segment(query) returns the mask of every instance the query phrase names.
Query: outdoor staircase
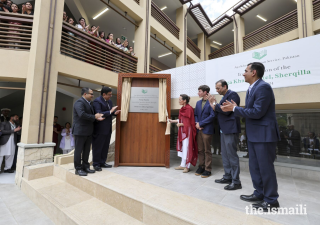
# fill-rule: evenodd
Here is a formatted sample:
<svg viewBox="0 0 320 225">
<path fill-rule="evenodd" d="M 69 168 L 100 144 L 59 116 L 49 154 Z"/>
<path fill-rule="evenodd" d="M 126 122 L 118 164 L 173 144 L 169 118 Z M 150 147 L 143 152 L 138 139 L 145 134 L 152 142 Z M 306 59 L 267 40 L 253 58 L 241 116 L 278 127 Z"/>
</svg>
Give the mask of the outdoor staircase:
<svg viewBox="0 0 320 225">
<path fill-rule="evenodd" d="M 277 223 L 232 209 L 175 192 L 114 173 L 110 172 L 106 169 L 101 172 L 90 174 L 86 177 L 81 177 L 74 174 L 73 164 L 60 165 L 48 164 L 25 167 L 24 173 L 24 177 L 21 184 L 21 190 L 56 224 L 110 224 L 114 225 L 141 224 L 150 224 L 155 225 L 170 224 L 174 225 L 187 224 L 197 224 L 202 225 L 211 224 L 277 224 Z"/>
</svg>

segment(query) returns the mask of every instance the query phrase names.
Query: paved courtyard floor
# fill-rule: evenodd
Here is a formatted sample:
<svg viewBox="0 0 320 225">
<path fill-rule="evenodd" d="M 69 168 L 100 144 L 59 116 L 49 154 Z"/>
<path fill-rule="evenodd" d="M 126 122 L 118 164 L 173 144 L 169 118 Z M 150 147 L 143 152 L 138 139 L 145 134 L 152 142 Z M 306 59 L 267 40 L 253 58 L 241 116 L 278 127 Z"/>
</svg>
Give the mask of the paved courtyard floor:
<svg viewBox="0 0 320 225">
<path fill-rule="evenodd" d="M 246 212 L 245 207 L 251 204 L 240 200 L 240 194 L 250 195 L 254 191 L 249 171 L 240 171 L 240 179 L 242 183 L 242 189 L 234 191 L 224 191 L 224 185 L 215 183 L 215 179 L 221 179 L 224 173 L 223 167 L 213 167 L 212 172 L 212 176 L 208 178 L 202 178 L 194 175 L 197 168 L 191 166 L 191 171 L 187 174 L 174 170 L 175 167 L 180 165 L 180 159 L 177 155 L 176 151 L 171 151 L 170 164 L 170 170 L 163 167 L 120 167 L 108 169 L 110 171 L 148 183 L 152 184 L 174 191 L 197 198 L 244 212 Z M 295 225 L 320 225 L 320 181 L 314 181 L 301 178 L 294 178 L 290 176 L 277 175 L 278 184 L 279 202 L 281 207 L 296 207 L 301 204 L 306 205 L 307 215 L 259 215 L 262 217 L 282 224 Z M 205 214 L 211 212 L 203 212 Z"/>
<path fill-rule="evenodd" d="M 186 174 L 173 169 L 180 164 L 180 158 L 176 156 L 176 151 L 171 151 L 170 168 L 168 169 L 161 167 L 122 167 L 107 169 L 107 170 L 148 183 L 200 199 L 241 211 L 246 212 L 245 207 L 251 205 L 239 199 L 241 194 L 252 194 L 254 190 L 252 184 L 249 171 L 241 171 L 240 178 L 243 188 L 235 191 L 226 191 L 223 189 L 225 185 L 215 183 L 214 180 L 222 177 L 224 173 L 223 168 L 218 166 L 213 166 L 212 172 L 212 176 L 208 178 L 202 178 L 194 175 L 196 168 L 192 166 L 190 172 Z M 279 202 L 281 207 L 296 207 L 301 204 L 306 207 L 307 215 L 257 215 L 262 217 L 282 224 L 293 225 L 320 225 L 320 181 L 314 181 L 302 178 L 294 178 L 290 176 L 277 175 L 278 182 Z M 44 213 L 15 186 L 14 181 L 14 174 L 8 174 L 0 173 L 0 225 L 22 224 L 31 225 L 45 225 L 53 223 Z M 204 212 L 204 215 L 211 212 Z"/>
<path fill-rule="evenodd" d="M 16 187 L 14 180 L 15 180 L 15 174 L 1 173 L 0 176 L 0 225 L 12 225 L 16 224 L 31 225 L 52 225 L 54 224 L 34 203 L 20 190 Z"/>
</svg>

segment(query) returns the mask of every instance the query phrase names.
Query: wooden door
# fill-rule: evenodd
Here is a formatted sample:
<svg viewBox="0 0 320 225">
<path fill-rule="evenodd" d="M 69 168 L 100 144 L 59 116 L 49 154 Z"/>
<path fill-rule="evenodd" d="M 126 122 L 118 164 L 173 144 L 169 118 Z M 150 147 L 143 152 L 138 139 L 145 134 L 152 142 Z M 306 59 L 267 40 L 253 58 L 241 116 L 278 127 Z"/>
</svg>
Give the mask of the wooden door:
<svg viewBox="0 0 320 225">
<path fill-rule="evenodd" d="M 130 113 L 129 111 L 127 122 L 120 122 L 120 116 L 117 117 L 116 140 L 115 166 L 164 166 L 169 167 L 170 151 L 170 135 L 165 135 L 166 123 L 159 123 L 158 113 Z M 171 84 L 170 75 L 146 74 L 119 74 L 119 79 L 117 100 L 117 104 L 120 109 L 121 103 L 121 91 L 123 78 L 132 77 L 132 87 L 159 87 L 159 78 L 163 78 L 167 79 L 167 108 L 170 117 Z"/>
</svg>

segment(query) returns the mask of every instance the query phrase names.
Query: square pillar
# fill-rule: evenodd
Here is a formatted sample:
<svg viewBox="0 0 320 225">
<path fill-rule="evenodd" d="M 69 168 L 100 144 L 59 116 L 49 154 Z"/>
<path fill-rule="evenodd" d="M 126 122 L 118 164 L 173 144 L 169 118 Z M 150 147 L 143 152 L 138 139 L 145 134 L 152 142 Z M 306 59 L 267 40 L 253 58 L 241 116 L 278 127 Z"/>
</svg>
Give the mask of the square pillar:
<svg viewBox="0 0 320 225">
<path fill-rule="evenodd" d="M 184 5 L 183 6 L 177 9 L 176 12 L 176 24 L 179 28 L 180 30 L 179 35 L 179 39 L 183 44 L 183 50 L 177 58 L 176 61 L 176 67 L 178 67 L 183 66 L 187 64 L 187 56 L 186 52 L 187 46 L 187 20 L 185 17 L 187 11 L 187 7 L 188 6 Z"/>
<path fill-rule="evenodd" d="M 245 27 L 244 20 L 239 14 L 235 14 L 234 21 L 233 20 L 234 32 L 234 50 L 235 54 L 238 53 L 243 52 L 244 50 L 243 42 L 243 38 L 245 35 Z"/>
<path fill-rule="evenodd" d="M 200 33 L 197 38 L 198 40 L 198 47 L 201 51 L 200 56 L 201 61 L 205 61 L 206 59 L 206 55 L 211 53 L 209 51 L 207 54 L 206 49 L 206 37 L 204 33 Z"/>
<path fill-rule="evenodd" d="M 298 0 L 297 3 L 298 18 L 298 22 L 299 38 L 302 38 L 312 36 L 314 35 L 313 26 L 313 7 L 312 0 Z"/>
<path fill-rule="evenodd" d="M 150 23 L 149 23 L 151 15 L 151 0 L 141 0 L 139 5 L 143 8 L 143 12 L 146 12 L 145 15 L 140 15 L 143 16 L 143 20 L 138 23 L 139 27 L 135 29 L 135 35 L 134 37 L 135 41 L 134 46 L 135 44 L 135 53 L 138 58 L 137 69 L 137 73 L 149 73 L 150 55 Z"/>
<path fill-rule="evenodd" d="M 58 69 L 57 61 L 60 54 L 60 48 L 62 24 L 62 17 L 64 5 L 64 1 L 52 0 L 52 6 L 48 0 L 37 0 L 35 3 L 35 9 L 33 22 L 31 46 L 30 51 L 27 72 L 24 107 L 23 116 L 22 133 L 21 142 L 18 144 L 19 148 L 17 158 L 16 183 L 19 187 L 22 180 L 24 167 L 32 165 L 52 162 L 53 158 L 53 149 L 56 143 L 52 143 L 53 125 L 54 110 L 55 106 L 57 85 Z"/>
</svg>

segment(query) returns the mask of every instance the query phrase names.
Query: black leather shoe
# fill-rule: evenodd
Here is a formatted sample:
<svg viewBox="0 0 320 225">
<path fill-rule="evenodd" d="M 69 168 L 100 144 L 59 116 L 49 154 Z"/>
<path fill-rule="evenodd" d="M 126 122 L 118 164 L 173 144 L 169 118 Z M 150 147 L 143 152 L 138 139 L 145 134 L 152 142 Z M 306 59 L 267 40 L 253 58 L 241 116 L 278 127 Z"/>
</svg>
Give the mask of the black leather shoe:
<svg viewBox="0 0 320 225">
<path fill-rule="evenodd" d="M 229 184 L 232 183 L 232 180 L 230 179 L 220 178 L 222 179 L 217 179 L 216 178 L 215 183 L 227 184 L 225 183 Z"/>
<path fill-rule="evenodd" d="M 262 208 L 264 212 L 271 212 L 275 210 L 276 212 L 280 206 L 279 203 L 280 202 L 273 203 L 275 204 L 270 204 L 264 201 L 259 203 L 253 204 L 252 203 L 252 207 L 257 209 Z"/>
<path fill-rule="evenodd" d="M 206 169 L 201 175 L 202 178 L 209 178 L 207 177 L 211 176 L 211 172 L 210 171 L 206 171 Z"/>
<path fill-rule="evenodd" d="M 8 169 L 9 170 L 4 170 L 4 173 L 14 173 L 14 170 Z"/>
<path fill-rule="evenodd" d="M 197 176 L 199 176 L 206 170 L 202 167 L 198 167 L 198 168 L 195 174 Z"/>
<path fill-rule="evenodd" d="M 97 171 L 102 171 L 101 167 L 99 166 L 94 166 L 94 170 Z"/>
<path fill-rule="evenodd" d="M 75 173 L 76 175 L 83 176 L 87 176 L 87 173 L 85 171 L 81 170 L 76 170 Z"/>
<path fill-rule="evenodd" d="M 264 200 L 257 197 L 253 194 L 251 195 L 241 195 L 240 198 L 241 200 L 249 202 L 261 202 Z"/>
<path fill-rule="evenodd" d="M 105 168 L 112 168 L 112 165 L 110 165 L 106 163 L 102 164 L 104 165 L 100 165 L 100 167 Z"/>
<path fill-rule="evenodd" d="M 232 183 L 224 187 L 225 190 L 233 190 L 242 189 L 242 187 L 241 183 L 239 184 Z"/>
<path fill-rule="evenodd" d="M 91 170 L 90 168 L 84 168 L 86 169 L 82 169 L 87 173 L 95 173 L 95 170 Z"/>
</svg>

